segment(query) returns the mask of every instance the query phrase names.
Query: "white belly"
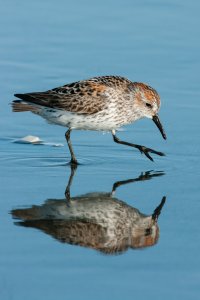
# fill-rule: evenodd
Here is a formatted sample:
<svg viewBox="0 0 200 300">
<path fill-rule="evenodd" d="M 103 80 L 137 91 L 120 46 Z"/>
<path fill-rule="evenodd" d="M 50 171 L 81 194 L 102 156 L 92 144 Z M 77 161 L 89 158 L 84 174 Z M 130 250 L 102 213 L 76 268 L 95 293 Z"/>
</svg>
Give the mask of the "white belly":
<svg viewBox="0 0 200 300">
<path fill-rule="evenodd" d="M 62 110 L 49 109 L 43 108 L 41 112 L 40 111 L 40 115 L 44 118 L 50 123 L 51 123 L 71 128 L 72 129 L 92 130 L 103 131 L 111 131 L 112 129 L 116 129 L 121 126 L 116 122 L 116 119 L 109 114 L 106 114 L 102 112 L 91 115 L 78 114 L 69 112 L 66 112 Z"/>
</svg>

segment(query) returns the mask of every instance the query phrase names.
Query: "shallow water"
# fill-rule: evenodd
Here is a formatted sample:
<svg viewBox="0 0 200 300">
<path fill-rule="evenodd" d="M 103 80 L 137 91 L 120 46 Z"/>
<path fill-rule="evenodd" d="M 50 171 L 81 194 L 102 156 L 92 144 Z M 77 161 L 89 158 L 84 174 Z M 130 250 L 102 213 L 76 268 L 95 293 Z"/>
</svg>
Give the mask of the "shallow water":
<svg viewBox="0 0 200 300">
<path fill-rule="evenodd" d="M 7 1 L 1 6 L 0 31 L 0 76 L 2 105 L 0 123 L 0 153 L 0 190 L 1 194 L 0 209 L 1 228 L 0 233 L 1 244 L 0 251 L 0 299 L 40 299 L 46 297 L 50 299 L 130 299 L 134 298 L 145 299 L 199 299 L 200 285 L 199 192 L 200 170 L 199 155 L 200 151 L 199 130 L 199 95 L 200 43 L 198 38 L 200 25 L 199 17 L 200 1 L 193 1 L 191 5 L 188 1 L 103 1 L 96 3 L 90 0 L 73 3 L 66 1 L 30 2 L 22 1 Z M 50 126 L 41 119 L 28 113 L 20 114 L 13 114 L 9 105 L 14 93 L 44 90 L 77 80 L 105 74 L 116 74 L 128 77 L 134 81 L 147 82 L 159 91 L 162 101 L 160 116 L 168 137 L 165 143 L 154 124 L 148 120 L 142 120 L 133 125 L 127 126 L 119 135 L 122 139 L 143 144 L 166 153 L 166 157 L 154 157 L 155 163 L 149 161 L 137 151 L 114 143 L 110 135 L 93 132 L 72 132 L 73 147 L 81 164 L 77 169 L 70 190 L 71 197 L 75 198 L 90 193 L 100 196 L 111 193 L 115 182 L 132 179 L 128 184 L 120 185 L 116 190 L 114 197 L 142 214 L 151 215 L 165 195 L 166 199 L 158 223 L 160 233 L 158 241 L 144 248 L 130 247 L 106 255 L 99 247 L 102 236 L 93 247 L 84 240 L 74 245 L 74 231 L 70 240 L 68 230 L 64 236 L 69 239 L 60 243 L 60 231 L 56 237 L 52 221 L 46 224 L 45 230 L 34 223 L 29 226 L 16 226 L 20 222 L 12 218 L 11 211 L 28 208 L 34 205 L 41 206 L 49 199 L 59 202 L 64 196 L 70 174 L 68 147 L 53 147 L 49 145 L 30 145 L 13 143 L 14 140 L 29 135 L 38 136 L 47 143 L 65 144 L 64 136 L 65 128 Z M 160 172 L 163 176 L 152 176 Z"/>
</svg>

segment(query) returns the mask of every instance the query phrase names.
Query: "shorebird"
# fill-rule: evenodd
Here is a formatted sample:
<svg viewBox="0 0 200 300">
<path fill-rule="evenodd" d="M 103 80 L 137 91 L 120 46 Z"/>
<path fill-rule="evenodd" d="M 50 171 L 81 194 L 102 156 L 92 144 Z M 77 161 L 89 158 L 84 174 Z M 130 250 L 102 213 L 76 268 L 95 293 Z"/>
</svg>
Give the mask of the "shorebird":
<svg viewBox="0 0 200 300">
<path fill-rule="evenodd" d="M 30 111 L 41 116 L 50 123 L 67 127 L 68 129 L 65 134 L 71 156 L 71 164 L 75 165 L 78 163 L 71 144 L 70 135 L 72 130 L 86 130 L 107 131 L 112 133 L 114 142 L 136 148 L 153 162 L 153 160 L 149 153 L 153 153 L 162 156 L 165 154 L 144 146 L 120 140 L 116 135 L 116 131 L 122 126 L 132 123 L 144 117 L 152 119 L 160 131 L 164 139 L 166 139 L 166 135 L 158 116 L 158 112 L 160 107 L 160 98 L 156 90 L 146 84 L 137 82 L 133 82 L 123 77 L 117 76 L 101 76 L 68 84 L 43 92 L 37 92 L 14 95 L 22 100 L 15 100 L 12 102 L 13 112 L 19 112 Z"/>
<path fill-rule="evenodd" d="M 37 228 L 61 242 L 95 249 L 105 254 L 119 254 L 124 252 L 129 249 L 137 249 L 152 246 L 157 243 L 159 236 L 158 218 L 165 203 L 166 197 L 163 197 L 161 201 L 152 214 L 148 215 L 143 214 L 137 209 L 127 204 L 127 203 L 112 196 L 118 187 L 125 184 L 139 181 L 148 180 L 154 177 L 165 175 L 163 172 L 147 172 L 141 174 L 138 178 L 115 182 L 111 193 L 96 192 L 69 198 L 69 205 L 66 205 L 66 199 L 53 199 L 45 201 L 42 205 L 34 205 L 28 208 L 16 209 L 11 211 L 13 217 L 22 220 L 14 224 L 26 227 Z M 66 190 L 70 188 L 72 178 L 71 176 Z M 67 194 L 70 195 L 70 190 Z"/>
</svg>

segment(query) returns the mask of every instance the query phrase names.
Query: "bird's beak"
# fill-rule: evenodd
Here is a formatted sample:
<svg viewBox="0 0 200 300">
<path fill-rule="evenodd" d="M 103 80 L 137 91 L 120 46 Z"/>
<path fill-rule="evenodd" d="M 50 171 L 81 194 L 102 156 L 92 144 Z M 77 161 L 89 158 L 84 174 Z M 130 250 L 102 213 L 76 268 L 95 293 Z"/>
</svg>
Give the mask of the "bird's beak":
<svg viewBox="0 0 200 300">
<path fill-rule="evenodd" d="M 159 216 L 164 205 L 166 200 L 166 196 L 164 196 L 161 201 L 159 205 L 157 206 L 152 215 L 152 219 L 156 222 L 157 222 Z"/>
<path fill-rule="evenodd" d="M 161 123 L 159 119 L 158 115 L 154 115 L 152 118 L 153 122 L 155 123 L 162 135 L 162 136 L 166 141 L 167 138 Z"/>
</svg>

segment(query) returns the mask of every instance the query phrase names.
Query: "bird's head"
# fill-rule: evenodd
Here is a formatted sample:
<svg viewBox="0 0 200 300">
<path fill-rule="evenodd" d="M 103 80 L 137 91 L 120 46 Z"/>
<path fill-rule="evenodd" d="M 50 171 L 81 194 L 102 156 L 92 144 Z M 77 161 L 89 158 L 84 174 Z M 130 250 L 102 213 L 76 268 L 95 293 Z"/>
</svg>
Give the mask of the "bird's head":
<svg viewBox="0 0 200 300">
<path fill-rule="evenodd" d="M 160 131 L 164 139 L 166 139 L 166 135 L 163 128 L 158 116 L 158 112 L 160 108 L 161 102 L 160 103 L 160 98 L 156 90 L 145 84 L 143 83 L 139 83 L 135 82 L 132 84 L 132 88 L 134 92 L 134 105 L 136 109 L 140 112 L 140 116 L 142 117 L 146 117 L 152 119 Z"/>
</svg>

